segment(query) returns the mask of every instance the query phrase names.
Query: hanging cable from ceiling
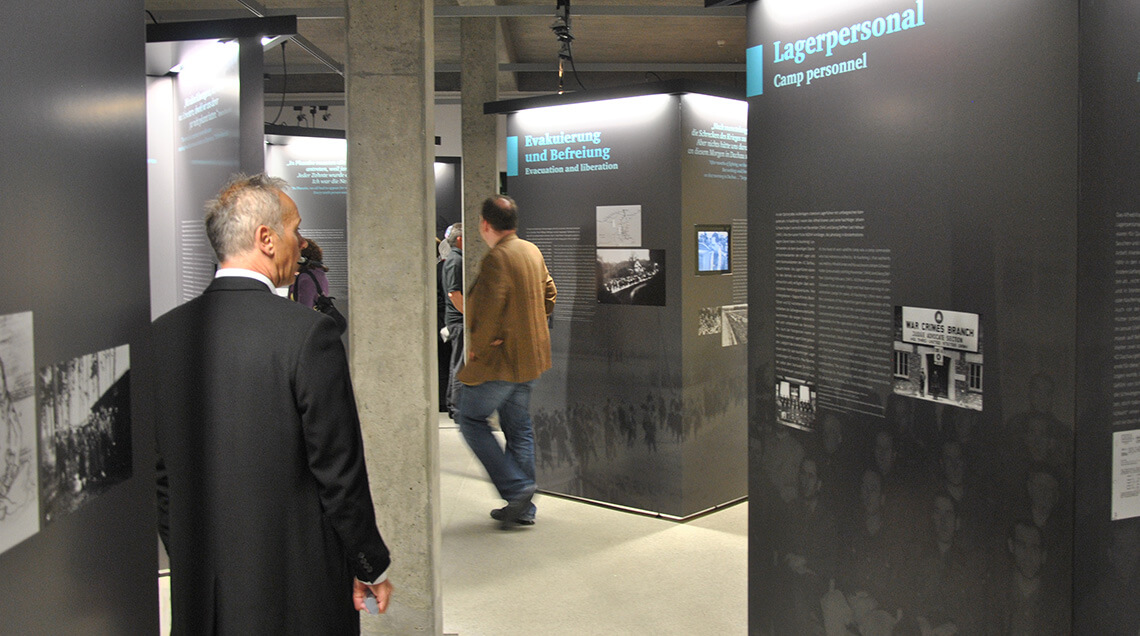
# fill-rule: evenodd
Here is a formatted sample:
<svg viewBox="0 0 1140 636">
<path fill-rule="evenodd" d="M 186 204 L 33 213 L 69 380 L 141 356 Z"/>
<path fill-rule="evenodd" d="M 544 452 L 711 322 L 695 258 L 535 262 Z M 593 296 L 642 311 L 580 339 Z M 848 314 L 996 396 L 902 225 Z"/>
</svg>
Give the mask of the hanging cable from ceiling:
<svg viewBox="0 0 1140 636">
<path fill-rule="evenodd" d="M 287 87 L 288 74 L 285 53 L 285 45 L 288 41 L 283 39 L 281 43 L 282 61 L 282 89 L 281 100 L 279 110 L 273 122 L 268 122 L 272 125 L 276 125 L 281 117 L 285 103 Z"/>
<path fill-rule="evenodd" d="M 557 0 L 555 22 L 550 26 L 561 46 L 558 56 L 558 94 L 564 93 L 565 63 L 569 62 L 576 81 L 582 90 L 586 90 L 579 77 L 574 62 L 571 43 L 574 39 L 570 26 L 570 0 Z"/>
</svg>

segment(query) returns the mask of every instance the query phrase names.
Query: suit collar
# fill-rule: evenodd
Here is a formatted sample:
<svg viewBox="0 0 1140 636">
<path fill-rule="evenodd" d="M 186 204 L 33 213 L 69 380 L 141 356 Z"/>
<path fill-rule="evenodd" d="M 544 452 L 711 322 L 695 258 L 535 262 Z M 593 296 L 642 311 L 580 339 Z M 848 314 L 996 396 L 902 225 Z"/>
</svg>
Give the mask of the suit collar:
<svg viewBox="0 0 1140 636">
<path fill-rule="evenodd" d="M 256 279 L 238 276 L 228 276 L 215 278 L 207 288 L 205 292 L 226 291 L 259 291 L 269 293 L 273 293 L 264 283 Z"/>
<path fill-rule="evenodd" d="M 253 279 L 263 283 L 272 291 L 276 288 L 266 274 L 253 270 L 237 267 L 222 267 L 215 272 L 215 278 L 232 277 L 241 277 Z"/>
</svg>

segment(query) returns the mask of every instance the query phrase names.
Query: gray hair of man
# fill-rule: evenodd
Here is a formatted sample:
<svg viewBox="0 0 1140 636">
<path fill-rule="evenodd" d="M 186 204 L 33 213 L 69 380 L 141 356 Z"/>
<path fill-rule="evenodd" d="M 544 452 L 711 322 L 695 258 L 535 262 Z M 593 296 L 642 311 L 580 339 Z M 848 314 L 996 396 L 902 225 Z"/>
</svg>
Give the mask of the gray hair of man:
<svg viewBox="0 0 1140 636">
<path fill-rule="evenodd" d="M 256 229 L 264 224 L 280 236 L 284 235 L 283 211 L 279 194 L 289 186 L 283 179 L 261 174 L 252 176 L 238 175 L 231 178 L 220 191 L 217 197 L 206 204 L 205 224 L 207 236 L 220 263 L 256 248 Z"/>
<path fill-rule="evenodd" d="M 457 243 L 462 236 L 463 228 L 462 222 L 457 222 L 448 227 L 445 232 L 445 239 L 451 248 L 457 248 Z"/>
</svg>

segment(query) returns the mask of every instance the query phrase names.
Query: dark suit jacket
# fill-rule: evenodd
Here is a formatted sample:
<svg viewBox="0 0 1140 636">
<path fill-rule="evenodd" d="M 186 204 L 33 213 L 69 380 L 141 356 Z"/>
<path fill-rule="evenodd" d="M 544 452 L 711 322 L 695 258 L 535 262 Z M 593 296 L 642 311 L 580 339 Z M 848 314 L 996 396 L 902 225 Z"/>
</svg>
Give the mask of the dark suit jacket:
<svg viewBox="0 0 1140 636">
<path fill-rule="evenodd" d="M 157 319 L 153 324 L 157 396 L 159 530 L 170 555 L 174 634 L 350 634 L 359 632 L 359 618 L 351 599 L 352 577 L 371 582 L 389 566 L 389 553 L 377 529 L 364 461 L 362 440 L 345 353 L 332 319 L 272 293 L 263 283 L 247 278 L 217 278 L 202 295 Z"/>
<path fill-rule="evenodd" d="M 456 377 L 465 384 L 474 385 L 496 380 L 520 383 L 535 379 L 552 366 L 550 338 L 547 319 L 553 312 L 557 291 L 540 251 L 536 246 L 512 233 L 505 236 L 489 251 L 481 262 L 479 275 L 465 302 L 467 322 L 465 336 L 471 357 Z M 501 344 L 493 345 L 494 340 L 502 340 Z"/>
</svg>

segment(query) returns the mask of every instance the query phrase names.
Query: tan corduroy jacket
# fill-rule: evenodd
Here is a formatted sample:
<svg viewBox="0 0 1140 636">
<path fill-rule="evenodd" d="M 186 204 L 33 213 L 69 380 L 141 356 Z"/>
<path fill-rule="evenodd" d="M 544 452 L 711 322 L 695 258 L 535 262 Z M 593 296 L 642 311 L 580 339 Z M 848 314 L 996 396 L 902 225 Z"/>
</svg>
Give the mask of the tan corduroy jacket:
<svg viewBox="0 0 1140 636">
<path fill-rule="evenodd" d="M 484 257 L 477 280 L 465 301 L 467 322 L 465 335 L 468 351 L 466 366 L 456 375 L 463 384 L 475 385 L 494 380 L 525 382 L 535 379 L 551 367 L 551 348 L 547 319 L 553 311 L 557 291 L 541 253 L 535 245 L 512 233 L 503 237 Z M 502 344 L 491 344 L 500 339 Z"/>
</svg>

